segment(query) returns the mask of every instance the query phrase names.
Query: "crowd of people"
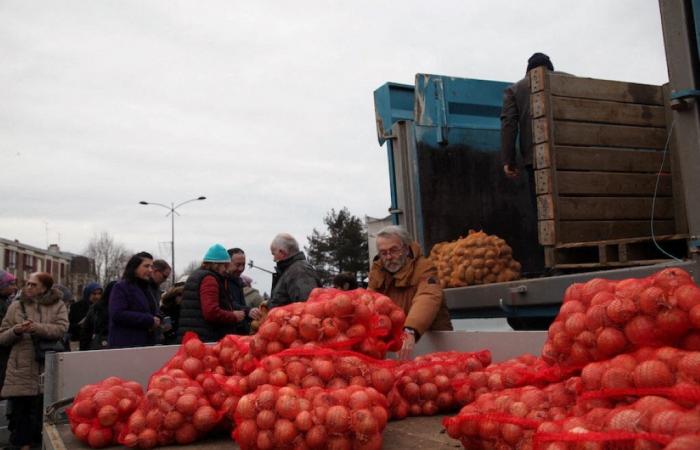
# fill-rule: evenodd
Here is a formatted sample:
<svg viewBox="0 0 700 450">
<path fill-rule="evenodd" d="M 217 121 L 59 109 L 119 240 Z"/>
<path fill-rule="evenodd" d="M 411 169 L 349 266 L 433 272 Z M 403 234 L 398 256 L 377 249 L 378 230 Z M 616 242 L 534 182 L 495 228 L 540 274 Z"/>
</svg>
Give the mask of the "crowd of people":
<svg viewBox="0 0 700 450">
<path fill-rule="evenodd" d="M 228 334 L 246 335 L 251 333 L 251 321 L 261 318 L 263 302 L 268 309 L 306 300 L 313 289 L 322 286 L 318 273 L 307 260 L 294 237 L 282 232 L 271 241 L 270 252 L 276 265 L 270 297 L 266 302 L 243 273 L 246 263 L 245 252 L 239 248 L 229 248 L 216 243 L 207 249 L 198 268 L 188 275 L 180 277 L 166 292 L 160 289 L 173 273 L 170 264 L 144 251 L 129 258 L 121 278 L 102 286 L 96 282 L 86 284 L 79 300 L 73 303 L 71 291 L 55 284 L 50 274 L 43 272 L 33 273 L 20 291 L 16 279 L 10 272 L 0 270 L 0 395 L 8 400 L 8 414 L 11 444 L 23 449 L 41 441 L 41 389 L 39 380 L 46 351 L 92 350 L 178 344 L 186 332 L 194 330 L 204 342 L 218 341 Z M 451 330 L 452 326 L 435 268 L 421 253 L 419 245 L 400 227 L 390 225 L 377 234 L 377 256 L 371 266 L 368 288 L 386 294 L 406 312 L 404 343 L 400 356 L 409 356 L 416 341 L 428 330 Z M 346 290 L 357 289 L 358 282 L 354 274 L 340 273 L 332 280 L 335 288 Z"/>
</svg>

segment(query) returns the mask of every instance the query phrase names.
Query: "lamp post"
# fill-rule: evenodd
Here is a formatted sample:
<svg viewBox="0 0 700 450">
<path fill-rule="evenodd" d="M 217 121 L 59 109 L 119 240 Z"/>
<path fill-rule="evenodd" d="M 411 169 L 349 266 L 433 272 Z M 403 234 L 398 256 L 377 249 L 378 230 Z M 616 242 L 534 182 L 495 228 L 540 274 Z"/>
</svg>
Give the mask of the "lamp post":
<svg viewBox="0 0 700 450">
<path fill-rule="evenodd" d="M 175 214 L 177 214 L 176 209 L 188 203 L 196 201 L 204 200 L 207 198 L 204 196 L 199 196 L 201 197 L 191 199 L 175 205 L 172 201 L 170 206 L 161 203 L 153 202 L 140 201 L 139 204 L 144 205 L 154 205 L 162 207 L 170 211 L 166 216 L 169 215 L 171 216 L 171 262 L 172 266 L 171 270 L 172 280 L 173 286 L 175 283 L 175 255 L 174 232 Z"/>
</svg>

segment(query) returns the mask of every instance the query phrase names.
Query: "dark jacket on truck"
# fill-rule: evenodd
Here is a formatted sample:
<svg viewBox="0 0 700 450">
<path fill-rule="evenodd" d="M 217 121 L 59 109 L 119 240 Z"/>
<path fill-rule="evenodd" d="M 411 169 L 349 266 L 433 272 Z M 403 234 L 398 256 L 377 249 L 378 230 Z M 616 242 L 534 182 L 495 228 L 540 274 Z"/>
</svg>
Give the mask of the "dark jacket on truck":
<svg viewBox="0 0 700 450">
<path fill-rule="evenodd" d="M 271 297 L 268 303 L 269 307 L 283 306 L 291 303 L 305 301 L 313 289 L 322 286 L 318 273 L 307 261 L 303 251 L 291 256 L 284 260 L 277 262 L 276 268 L 276 272 L 273 276 Z"/>
</svg>

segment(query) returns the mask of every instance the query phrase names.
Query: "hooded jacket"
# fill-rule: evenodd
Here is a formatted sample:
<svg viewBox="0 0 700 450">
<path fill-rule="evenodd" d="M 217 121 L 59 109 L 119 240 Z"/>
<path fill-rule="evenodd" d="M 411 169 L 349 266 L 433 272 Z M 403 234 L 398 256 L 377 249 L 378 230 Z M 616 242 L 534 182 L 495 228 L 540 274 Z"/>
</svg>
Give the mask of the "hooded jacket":
<svg viewBox="0 0 700 450">
<path fill-rule="evenodd" d="M 78 341 L 81 337 L 81 323 L 86 316 L 91 305 L 90 297 L 93 292 L 98 289 L 102 289 L 99 283 L 92 282 L 87 284 L 83 290 L 83 292 L 81 300 L 71 305 L 69 313 L 69 321 L 70 325 L 69 327 L 70 339 L 73 341 Z"/>
<path fill-rule="evenodd" d="M 414 242 L 410 247 L 410 251 L 405 265 L 397 272 L 392 274 L 385 269 L 379 256 L 375 257 L 369 276 L 369 289 L 386 295 L 405 311 L 406 317 L 405 326 L 414 329 L 420 336 L 429 330 L 453 330 L 448 310 L 443 295 L 442 289 L 437 277 L 437 272 L 431 261 L 427 258 L 423 257 L 418 243 Z"/>
<path fill-rule="evenodd" d="M 61 340 L 68 327 L 68 312 L 62 297 L 61 291 L 54 287 L 41 296 L 35 299 L 28 298 L 23 295 L 9 306 L 7 313 L 0 326 L 0 345 L 11 347 L 5 380 L 1 393 L 2 397 L 33 396 L 41 393 L 39 379 L 42 364 L 36 361 L 32 336 L 28 333 L 16 335 L 12 327 L 23 322 L 27 319 L 32 320 L 36 326 L 35 336 L 49 340 Z M 22 309 L 22 302 L 26 311 L 26 317 Z"/>
<path fill-rule="evenodd" d="M 307 261 L 303 251 L 298 253 L 278 262 L 276 266 L 276 272 L 273 276 L 272 289 L 271 297 L 268 303 L 269 308 L 286 305 L 290 303 L 305 301 L 314 288 L 321 287 L 321 282 L 317 272 Z"/>
</svg>

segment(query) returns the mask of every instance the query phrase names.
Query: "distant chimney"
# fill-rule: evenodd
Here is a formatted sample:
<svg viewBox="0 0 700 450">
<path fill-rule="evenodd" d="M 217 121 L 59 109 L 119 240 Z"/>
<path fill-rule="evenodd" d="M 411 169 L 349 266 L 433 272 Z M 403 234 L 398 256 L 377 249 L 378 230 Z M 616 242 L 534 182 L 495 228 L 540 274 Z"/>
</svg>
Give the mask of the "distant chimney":
<svg viewBox="0 0 700 450">
<path fill-rule="evenodd" d="M 56 252 L 56 253 L 60 252 L 60 248 L 59 248 L 58 244 L 50 244 L 48 248 L 48 251 L 51 252 Z"/>
</svg>

